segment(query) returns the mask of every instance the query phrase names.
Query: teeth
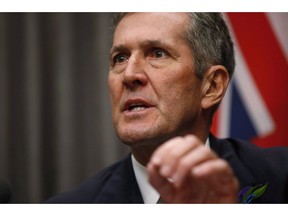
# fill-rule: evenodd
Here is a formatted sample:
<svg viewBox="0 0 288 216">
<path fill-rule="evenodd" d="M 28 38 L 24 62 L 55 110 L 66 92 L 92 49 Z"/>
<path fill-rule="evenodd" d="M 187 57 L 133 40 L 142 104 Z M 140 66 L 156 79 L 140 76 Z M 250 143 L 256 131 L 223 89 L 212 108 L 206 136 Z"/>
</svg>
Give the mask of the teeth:
<svg viewBox="0 0 288 216">
<path fill-rule="evenodd" d="M 147 108 L 149 108 L 149 106 L 145 104 L 141 103 L 131 103 L 128 108 L 129 111 L 133 111 L 133 112 L 145 110 Z"/>
<path fill-rule="evenodd" d="M 134 112 L 139 111 L 146 109 L 145 107 L 134 107 L 129 111 L 136 111 Z"/>
</svg>

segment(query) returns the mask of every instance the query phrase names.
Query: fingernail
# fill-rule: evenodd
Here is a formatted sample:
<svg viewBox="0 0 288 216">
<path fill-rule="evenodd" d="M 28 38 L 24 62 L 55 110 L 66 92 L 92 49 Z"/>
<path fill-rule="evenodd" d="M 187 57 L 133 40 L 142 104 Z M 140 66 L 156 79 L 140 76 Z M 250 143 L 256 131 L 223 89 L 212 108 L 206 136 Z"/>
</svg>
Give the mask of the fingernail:
<svg viewBox="0 0 288 216">
<path fill-rule="evenodd" d="M 169 177 L 171 175 L 171 171 L 172 171 L 170 166 L 168 165 L 164 165 L 160 170 L 160 174 L 165 177 Z"/>
<path fill-rule="evenodd" d="M 157 157 L 153 157 L 151 161 L 152 163 L 156 165 L 160 165 L 161 162 L 161 158 Z"/>
<path fill-rule="evenodd" d="M 199 175 L 201 173 L 201 169 L 196 167 L 197 168 L 193 168 L 191 171 L 191 174 L 194 175 Z"/>
<path fill-rule="evenodd" d="M 172 183 L 177 187 L 179 187 L 181 183 L 182 180 L 177 173 L 175 174 L 170 178 L 172 178 L 174 182 Z"/>
</svg>

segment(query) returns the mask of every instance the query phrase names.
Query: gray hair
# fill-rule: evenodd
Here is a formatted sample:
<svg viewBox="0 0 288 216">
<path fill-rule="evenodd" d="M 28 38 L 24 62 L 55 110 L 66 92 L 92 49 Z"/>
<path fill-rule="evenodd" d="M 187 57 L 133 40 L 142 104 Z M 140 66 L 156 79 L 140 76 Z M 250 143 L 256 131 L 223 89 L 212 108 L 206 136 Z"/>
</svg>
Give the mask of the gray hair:
<svg viewBox="0 0 288 216">
<path fill-rule="evenodd" d="M 234 52 L 233 43 L 230 35 L 229 30 L 225 22 L 221 13 L 188 13 L 188 23 L 184 30 L 184 37 L 193 53 L 196 75 L 197 77 L 201 79 L 207 69 L 213 65 L 223 65 L 227 70 L 230 77 L 231 78 L 233 74 L 235 66 Z M 115 15 L 113 22 L 114 22 L 114 30 L 126 14 L 127 13 L 119 13 Z"/>
<path fill-rule="evenodd" d="M 233 43 L 230 35 L 229 30 L 223 18 L 221 13 L 188 13 L 189 20 L 186 28 L 185 37 L 191 49 L 194 56 L 196 75 L 201 79 L 206 70 L 213 65 L 219 64 L 224 66 L 227 70 L 230 77 L 232 77 L 234 71 L 235 65 L 234 52 Z"/>
</svg>

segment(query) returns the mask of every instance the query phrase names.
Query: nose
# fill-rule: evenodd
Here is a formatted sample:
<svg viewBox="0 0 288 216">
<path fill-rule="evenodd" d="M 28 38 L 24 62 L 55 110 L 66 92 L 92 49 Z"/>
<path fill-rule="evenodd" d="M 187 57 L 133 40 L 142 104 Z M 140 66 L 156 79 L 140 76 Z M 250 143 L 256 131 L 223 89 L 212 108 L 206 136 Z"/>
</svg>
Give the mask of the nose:
<svg viewBox="0 0 288 216">
<path fill-rule="evenodd" d="M 142 60 L 138 57 L 131 56 L 128 61 L 128 65 L 127 65 L 123 74 L 124 74 L 124 80 L 123 78 L 124 85 L 131 89 L 134 89 L 141 86 L 145 86 L 147 84 L 148 80 L 148 78 L 145 69 L 145 60 Z"/>
</svg>

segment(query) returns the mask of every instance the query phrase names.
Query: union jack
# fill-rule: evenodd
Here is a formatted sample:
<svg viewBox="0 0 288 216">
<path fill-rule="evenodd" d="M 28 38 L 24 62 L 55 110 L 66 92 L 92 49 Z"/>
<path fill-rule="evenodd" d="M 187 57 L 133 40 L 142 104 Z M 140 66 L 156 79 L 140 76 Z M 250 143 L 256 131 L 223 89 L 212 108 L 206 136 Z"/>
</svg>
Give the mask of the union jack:
<svg viewBox="0 0 288 216">
<path fill-rule="evenodd" d="M 235 47 L 235 52 L 236 64 L 235 73 L 221 105 L 215 115 L 212 126 L 212 132 L 219 137 L 233 137 L 243 139 L 262 147 L 283 146 L 288 146 L 288 105 L 288 13 L 226 13 L 224 16 L 230 28 Z"/>
</svg>

